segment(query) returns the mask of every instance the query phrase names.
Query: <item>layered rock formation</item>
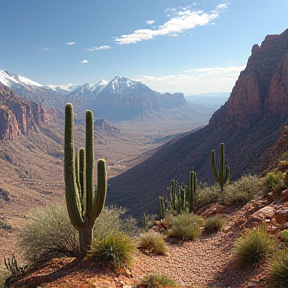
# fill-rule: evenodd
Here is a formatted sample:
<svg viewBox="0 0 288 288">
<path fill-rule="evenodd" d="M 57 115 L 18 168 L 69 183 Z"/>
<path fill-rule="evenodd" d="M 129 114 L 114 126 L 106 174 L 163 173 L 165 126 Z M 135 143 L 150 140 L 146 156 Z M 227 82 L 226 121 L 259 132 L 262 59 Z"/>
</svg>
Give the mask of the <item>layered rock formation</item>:
<svg viewBox="0 0 288 288">
<path fill-rule="evenodd" d="M 268 149 L 276 143 L 283 129 L 288 123 L 288 29 L 279 35 L 267 36 L 260 46 L 254 45 L 245 70 L 241 72 L 228 100 L 222 107 L 213 114 L 207 126 L 197 131 L 182 135 L 165 144 L 161 149 L 145 161 L 137 166 L 110 180 L 108 203 L 126 207 L 134 214 L 157 212 L 157 196 L 166 194 L 166 189 L 170 184 L 172 178 L 180 182 L 188 183 L 189 171 L 194 170 L 197 174 L 198 181 L 214 183 L 210 165 L 210 154 L 212 149 L 218 149 L 220 143 L 224 141 L 226 148 L 226 160 L 231 168 L 232 180 L 249 173 L 254 174 L 259 174 L 272 156 Z"/>
<path fill-rule="evenodd" d="M 0 83 L 0 140 L 11 140 L 16 139 L 19 134 L 25 134 L 32 130 L 37 130 L 39 126 L 46 122 L 56 118 L 56 110 L 52 108 L 46 109 L 37 103 L 22 99 L 17 95 L 8 87 Z"/>
<path fill-rule="evenodd" d="M 287 117 L 288 97 L 288 29 L 279 35 L 271 35 L 267 36 L 260 46 L 255 44 L 252 49 L 252 55 L 249 57 L 247 65 L 244 71 L 242 71 L 233 89 L 229 99 L 225 106 L 218 110 L 211 119 L 210 125 L 215 126 L 223 126 L 224 123 L 226 128 L 250 128 L 258 121 L 266 117 L 276 117 L 279 119 L 284 119 Z"/>
</svg>

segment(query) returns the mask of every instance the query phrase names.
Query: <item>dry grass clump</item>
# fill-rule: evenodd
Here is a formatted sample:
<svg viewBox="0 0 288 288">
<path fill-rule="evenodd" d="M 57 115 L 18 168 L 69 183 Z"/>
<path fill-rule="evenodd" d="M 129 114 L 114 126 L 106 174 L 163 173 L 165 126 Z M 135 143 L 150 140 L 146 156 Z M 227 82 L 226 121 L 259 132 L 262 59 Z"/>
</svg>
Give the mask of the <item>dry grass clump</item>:
<svg viewBox="0 0 288 288">
<path fill-rule="evenodd" d="M 160 275 L 152 274 L 148 276 L 147 276 L 142 280 L 140 284 L 136 285 L 135 288 L 159 288 L 161 287 L 166 288 L 175 287 L 179 287 L 179 284 L 175 281 L 168 277 L 164 275 Z"/>
<path fill-rule="evenodd" d="M 165 255 L 165 254 L 168 250 L 168 249 L 163 238 L 163 235 L 159 233 L 153 231 L 149 231 L 149 232 L 144 233 L 139 236 L 139 248 L 143 248 L 149 253 L 156 255 Z"/>
<path fill-rule="evenodd" d="M 268 269 L 268 276 L 267 281 L 269 285 L 269 287 L 282 288 L 288 287 L 288 251 L 286 247 L 285 249 L 276 251 L 273 253 L 272 258 L 269 262 Z"/>
<path fill-rule="evenodd" d="M 248 230 L 247 232 L 238 238 L 235 242 L 234 246 L 235 260 L 239 267 L 244 268 L 248 267 L 252 268 L 274 250 L 276 245 L 276 240 L 274 236 L 268 234 L 267 231 L 266 225 L 262 224 L 255 229 Z"/>
<path fill-rule="evenodd" d="M 200 236 L 201 232 L 201 225 L 202 227 L 204 221 L 202 217 L 199 216 L 192 213 L 191 214 L 187 213 L 183 213 L 176 216 L 172 217 L 171 226 L 172 227 L 168 229 L 168 237 L 172 238 L 176 238 L 184 241 L 189 240 L 195 240 Z"/>
<path fill-rule="evenodd" d="M 125 233 L 120 231 L 121 232 L 114 233 L 100 240 L 95 240 L 92 246 L 90 251 L 88 253 L 88 257 L 92 263 L 97 263 L 106 268 L 113 270 L 117 270 L 122 268 L 126 268 L 128 266 L 132 264 L 133 256 L 135 250 L 135 246 L 132 241 Z"/>
<path fill-rule="evenodd" d="M 205 223 L 204 228 L 205 226 L 205 232 L 210 233 L 216 232 L 220 230 L 224 225 L 224 220 L 222 216 L 220 215 L 216 215 L 208 217 L 205 219 Z"/>
</svg>

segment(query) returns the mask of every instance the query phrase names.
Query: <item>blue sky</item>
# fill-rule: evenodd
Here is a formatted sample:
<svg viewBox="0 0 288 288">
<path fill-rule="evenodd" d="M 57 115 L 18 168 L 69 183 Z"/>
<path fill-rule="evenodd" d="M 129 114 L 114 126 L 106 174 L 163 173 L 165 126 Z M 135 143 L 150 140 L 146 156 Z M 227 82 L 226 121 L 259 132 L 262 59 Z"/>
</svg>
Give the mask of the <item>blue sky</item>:
<svg viewBox="0 0 288 288">
<path fill-rule="evenodd" d="M 117 75 L 140 81 L 158 92 L 182 92 L 186 95 L 211 92 L 230 92 L 240 72 L 245 66 L 250 55 L 253 44 L 261 44 L 267 34 L 279 34 L 288 28 L 288 0 L 207 0 L 201 1 L 175 0 L 35 0 L 0 0 L 0 69 L 21 75 L 39 83 L 49 85 L 59 85 L 93 83 L 103 79 L 109 81 Z"/>
</svg>

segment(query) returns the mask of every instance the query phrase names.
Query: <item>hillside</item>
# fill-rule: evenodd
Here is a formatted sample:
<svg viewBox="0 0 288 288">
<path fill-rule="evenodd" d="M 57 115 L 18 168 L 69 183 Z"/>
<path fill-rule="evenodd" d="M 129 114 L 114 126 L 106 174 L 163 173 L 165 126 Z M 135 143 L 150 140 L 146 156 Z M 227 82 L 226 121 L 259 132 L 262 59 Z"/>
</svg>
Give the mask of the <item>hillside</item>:
<svg viewBox="0 0 288 288">
<path fill-rule="evenodd" d="M 249 173 L 259 174 L 269 159 L 267 149 L 277 142 L 283 128 L 287 123 L 288 91 L 288 80 L 286 76 L 288 72 L 288 29 L 281 34 L 267 36 L 260 46 L 254 45 L 246 67 L 241 73 L 231 93 L 228 101 L 218 110 L 214 113 L 207 126 L 197 131 L 182 135 L 165 144 L 160 150 L 145 161 L 137 166 L 110 180 L 110 192 L 108 196 L 108 203 L 114 203 L 128 207 L 130 213 L 137 214 L 157 211 L 157 196 L 165 193 L 166 189 L 170 184 L 171 179 L 188 182 L 189 171 L 193 170 L 197 173 L 198 181 L 212 183 L 213 179 L 210 167 L 210 154 L 212 149 L 217 150 L 220 143 L 225 141 L 226 149 L 226 160 L 231 168 L 232 180 Z M 134 190 L 137 184 L 137 191 Z"/>
</svg>

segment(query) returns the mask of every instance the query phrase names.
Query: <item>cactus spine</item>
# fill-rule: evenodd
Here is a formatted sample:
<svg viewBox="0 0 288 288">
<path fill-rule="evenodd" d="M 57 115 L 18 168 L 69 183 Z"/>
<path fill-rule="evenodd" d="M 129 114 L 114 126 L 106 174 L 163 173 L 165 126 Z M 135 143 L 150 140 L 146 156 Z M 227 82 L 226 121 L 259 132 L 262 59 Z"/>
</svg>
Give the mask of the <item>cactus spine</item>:
<svg viewBox="0 0 288 288">
<path fill-rule="evenodd" d="M 94 190 L 93 185 L 94 142 L 94 137 L 93 133 L 94 129 L 93 119 L 93 115 L 92 111 L 86 111 L 86 124 L 85 149 L 80 147 L 77 164 L 75 166 L 74 132 L 74 123 L 73 106 L 69 102 L 65 107 L 65 127 L 64 150 L 64 166 L 65 192 L 66 204 L 70 220 L 75 229 L 79 231 L 79 236 L 80 250 L 81 254 L 86 253 L 91 246 L 92 238 L 92 229 L 97 218 L 104 207 L 107 191 L 106 163 L 104 159 L 99 159 L 97 165 L 97 190 Z"/>
<path fill-rule="evenodd" d="M 189 209 L 189 213 L 192 213 L 194 209 L 194 204 L 196 188 L 196 173 L 194 171 L 190 171 L 189 179 L 188 192 Z"/>
<path fill-rule="evenodd" d="M 211 166 L 214 178 L 216 182 L 220 185 L 221 191 L 222 193 L 225 184 L 230 181 L 230 170 L 229 166 L 226 165 L 225 158 L 225 148 L 224 143 L 221 143 L 219 147 L 219 175 L 216 169 L 215 152 L 213 149 L 211 152 Z"/>
</svg>

